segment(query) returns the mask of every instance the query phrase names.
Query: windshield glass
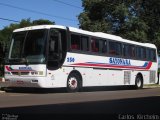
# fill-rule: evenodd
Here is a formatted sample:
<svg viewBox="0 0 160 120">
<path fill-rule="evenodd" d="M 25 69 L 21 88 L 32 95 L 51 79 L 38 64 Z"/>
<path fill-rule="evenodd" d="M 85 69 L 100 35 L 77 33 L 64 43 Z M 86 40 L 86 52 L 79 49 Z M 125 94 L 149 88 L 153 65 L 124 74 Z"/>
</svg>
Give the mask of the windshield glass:
<svg viewBox="0 0 160 120">
<path fill-rule="evenodd" d="M 19 32 L 21 33 L 17 33 L 13 35 L 12 41 L 11 45 L 12 44 L 11 58 L 20 58 L 22 53 L 22 48 L 26 33 L 27 32 Z"/>
<path fill-rule="evenodd" d="M 16 61 L 15 60 L 15 59 L 18 60 L 22 61 L 20 62 L 35 63 L 44 63 L 45 61 L 45 52 L 46 46 L 46 30 L 33 30 L 26 32 L 14 33 L 13 36 L 11 45 L 10 56 L 9 55 L 10 60 Z"/>
</svg>

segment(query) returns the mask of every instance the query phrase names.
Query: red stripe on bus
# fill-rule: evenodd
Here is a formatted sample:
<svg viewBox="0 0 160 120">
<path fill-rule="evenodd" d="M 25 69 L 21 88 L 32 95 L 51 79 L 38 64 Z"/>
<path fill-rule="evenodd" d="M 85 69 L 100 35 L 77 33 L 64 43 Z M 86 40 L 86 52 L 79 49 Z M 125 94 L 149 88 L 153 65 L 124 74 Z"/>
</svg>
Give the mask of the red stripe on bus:
<svg viewBox="0 0 160 120">
<path fill-rule="evenodd" d="M 105 64 L 107 65 L 101 64 L 92 64 L 84 63 L 80 63 L 73 64 L 71 65 L 82 66 L 89 67 L 87 66 L 94 67 L 99 67 L 112 68 L 124 68 L 128 69 L 126 68 L 131 69 L 150 69 L 152 65 L 152 61 L 151 63 L 150 61 L 146 67 L 136 66 L 128 66 L 114 65 L 109 65 Z"/>
</svg>

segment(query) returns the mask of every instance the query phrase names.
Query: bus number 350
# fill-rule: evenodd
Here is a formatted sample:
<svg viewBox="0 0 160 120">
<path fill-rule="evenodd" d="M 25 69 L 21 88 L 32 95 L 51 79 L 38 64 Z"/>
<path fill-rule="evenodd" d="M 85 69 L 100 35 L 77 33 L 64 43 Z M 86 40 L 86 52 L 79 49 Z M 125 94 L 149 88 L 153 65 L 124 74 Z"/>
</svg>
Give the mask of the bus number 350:
<svg viewBox="0 0 160 120">
<path fill-rule="evenodd" d="M 76 59 L 72 57 L 68 57 L 67 60 L 67 62 L 74 62 L 75 60 Z"/>
</svg>

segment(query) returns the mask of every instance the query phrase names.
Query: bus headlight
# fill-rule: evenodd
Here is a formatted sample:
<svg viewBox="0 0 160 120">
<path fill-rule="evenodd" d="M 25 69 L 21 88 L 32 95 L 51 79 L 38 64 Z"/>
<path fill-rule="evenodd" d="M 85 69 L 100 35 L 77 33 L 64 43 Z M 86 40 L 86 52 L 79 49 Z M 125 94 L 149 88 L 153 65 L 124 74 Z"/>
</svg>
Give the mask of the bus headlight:
<svg viewBox="0 0 160 120">
<path fill-rule="evenodd" d="M 43 75 L 43 71 L 39 71 L 39 75 Z"/>
<path fill-rule="evenodd" d="M 35 72 L 31 72 L 32 75 L 43 75 L 43 71 L 37 71 Z"/>
</svg>

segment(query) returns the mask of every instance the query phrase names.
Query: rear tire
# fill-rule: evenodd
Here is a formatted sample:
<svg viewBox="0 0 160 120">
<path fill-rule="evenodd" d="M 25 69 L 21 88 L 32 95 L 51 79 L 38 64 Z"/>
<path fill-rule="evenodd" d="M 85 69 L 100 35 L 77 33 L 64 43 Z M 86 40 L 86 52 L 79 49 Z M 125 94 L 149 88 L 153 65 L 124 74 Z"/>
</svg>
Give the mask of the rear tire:
<svg viewBox="0 0 160 120">
<path fill-rule="evenodd" d="M 67 83 L 67 91 L 70 92 L 77 92 L 81 90 L 82 86 L 82 82 L 81 78 L 78 74 L 74 73 L 71 73 L 68 78 Z"/>
<path fill-rule="evenodd" d="M 135 84 L 135 88 L 138 89 L 142 89 L 143 87 L 143 80 L 141 76 L 139 75 L 136 76 Z"/>
</svg>

